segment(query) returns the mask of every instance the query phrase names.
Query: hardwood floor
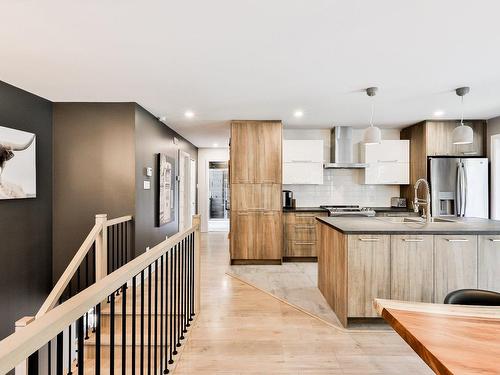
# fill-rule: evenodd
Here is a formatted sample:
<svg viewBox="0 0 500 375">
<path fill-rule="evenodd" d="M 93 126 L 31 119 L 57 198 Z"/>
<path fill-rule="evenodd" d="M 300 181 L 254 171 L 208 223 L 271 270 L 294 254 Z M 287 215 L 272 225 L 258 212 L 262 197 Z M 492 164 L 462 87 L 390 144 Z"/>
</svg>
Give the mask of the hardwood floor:
<svg viewBox="0 0 500 375">
<path fill-rule="evenodd" d="M 333 327 L 298 310 L 261 291 L 225 274 L 229 260 L 227 233 L 215 232 L 202 235 L 202 311 L 178 362 L 175 374 L 364 374 L 433 374 L 424 363 L 395 332 L 361 332 L 353 333 Z"/>
</svg>

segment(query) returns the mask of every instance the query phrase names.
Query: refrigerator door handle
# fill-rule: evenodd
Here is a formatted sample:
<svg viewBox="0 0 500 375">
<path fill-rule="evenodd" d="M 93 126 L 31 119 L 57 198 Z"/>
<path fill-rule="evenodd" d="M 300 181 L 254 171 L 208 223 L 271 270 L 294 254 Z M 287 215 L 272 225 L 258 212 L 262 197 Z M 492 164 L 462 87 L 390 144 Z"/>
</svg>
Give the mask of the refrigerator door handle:
<svg viewBox="0 0 500 375">
<path fill-rule="evenodd" d="M 457 216 L 462 217 L 464 216 L 465 211 L 464 207 L 465 205 L 464 182 L 464 173 L 463 166 L 462 162 L 459 162 L 457 170 L 457 190 L 456 195 L 457 195 L 456 199 L 457 203 Z"/>
</svg>

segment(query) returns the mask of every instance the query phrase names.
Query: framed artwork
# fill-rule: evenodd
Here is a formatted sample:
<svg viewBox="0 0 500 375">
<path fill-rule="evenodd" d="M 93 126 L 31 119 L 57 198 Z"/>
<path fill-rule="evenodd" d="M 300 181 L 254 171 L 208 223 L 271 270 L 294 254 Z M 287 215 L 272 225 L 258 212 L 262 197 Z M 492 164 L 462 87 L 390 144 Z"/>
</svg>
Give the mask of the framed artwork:
<svg viewBox="0 0 500 375">
<path fill-rule="evenodd" d="M 170 158 L 167 154 L 160 153 L 158 156 L 158 190 L 157 225 L 162 226 L 175 220 L 175 201 L 174 197 L 175 185 L 175 159 Z"/>
<path fill-rule="evenodd" d="M 36 198 L 36 138 L 35 134 L 14 129 L 0 126 L 0 200 L 10 199 Z"/>
</svg>

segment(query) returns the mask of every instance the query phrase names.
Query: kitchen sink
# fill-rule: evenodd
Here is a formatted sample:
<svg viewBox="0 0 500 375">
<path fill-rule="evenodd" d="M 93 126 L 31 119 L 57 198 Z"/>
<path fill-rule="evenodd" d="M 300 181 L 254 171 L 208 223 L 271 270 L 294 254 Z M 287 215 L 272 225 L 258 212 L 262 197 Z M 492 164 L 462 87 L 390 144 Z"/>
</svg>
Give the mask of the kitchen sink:
<svg viewBox="0 0 500 375">
<path fill-rule="evenodd" d="M 392 223 L 420 223 L 424 224 L 426 223 L 425 219 L 424 219 L 420 217 L 379 217 L 376 219 Z M 442 218 L 436 217 L 431 219 L 432 224 L 433 223 L 456 223 L 456 221 L 449 219 Z"/>
</svg>

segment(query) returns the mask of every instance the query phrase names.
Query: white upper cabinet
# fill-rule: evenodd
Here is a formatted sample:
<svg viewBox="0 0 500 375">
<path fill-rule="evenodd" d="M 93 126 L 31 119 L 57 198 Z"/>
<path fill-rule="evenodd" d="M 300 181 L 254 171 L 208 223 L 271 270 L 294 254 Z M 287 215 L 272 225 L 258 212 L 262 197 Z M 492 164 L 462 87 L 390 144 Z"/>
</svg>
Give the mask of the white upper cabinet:
<svg viewBox="0 0 500 375">
<path fill-rule="evenodd" d="M 323 184 L 323 140 L 283 140 L 283 184 Z"/>
<path fill-rule="evenodd" d="M 409 184 L 409 140 L 384 140 L 379 144 L 360 144 L 361 162 L 368 164 L 365 170 L 365 175 L 364 184 Z"/>
</svg>

